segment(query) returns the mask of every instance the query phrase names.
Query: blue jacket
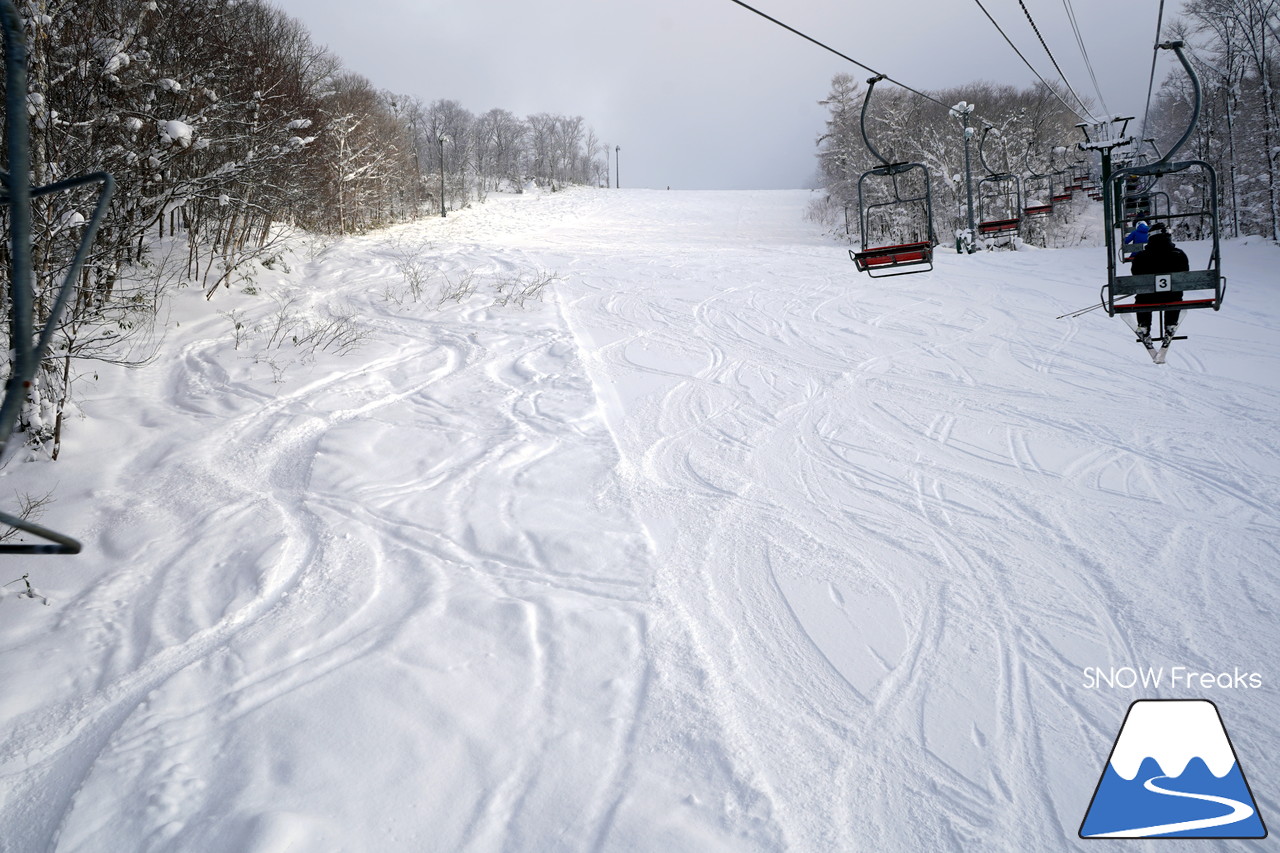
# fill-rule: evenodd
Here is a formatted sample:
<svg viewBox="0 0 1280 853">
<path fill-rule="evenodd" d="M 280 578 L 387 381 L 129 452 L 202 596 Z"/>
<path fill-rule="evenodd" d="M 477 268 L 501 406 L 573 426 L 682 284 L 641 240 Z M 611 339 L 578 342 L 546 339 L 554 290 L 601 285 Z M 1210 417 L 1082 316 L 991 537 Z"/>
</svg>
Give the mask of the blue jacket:
<svg viewBox="0 0 1280 853">
<path fill-rule="evenodd" d="M 1148 242 L 1149 234 L 1149 226 L 1144 222 L 1139 222 L 1133 230 L 1124 238 L 1123 242 L 1126 246 L 1131 244 L 1135 246 L 1139 249 Z"/>
</svg>

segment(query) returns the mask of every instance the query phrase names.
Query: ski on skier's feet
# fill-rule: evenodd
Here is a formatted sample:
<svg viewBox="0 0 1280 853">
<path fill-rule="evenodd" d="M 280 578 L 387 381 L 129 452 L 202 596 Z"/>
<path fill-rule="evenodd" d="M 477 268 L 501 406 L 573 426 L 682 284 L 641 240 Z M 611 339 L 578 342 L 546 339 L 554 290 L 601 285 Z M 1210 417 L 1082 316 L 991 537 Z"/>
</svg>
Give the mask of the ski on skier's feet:
<svg viewBox="0 0 1280 853">
<path fill-rule="evenodd" d="M 1186 336 L 1175 336 L 1176 326 L 1171 326 L 1166 329 L 1161 341 L 1161 345 L 1159 349 L 1153 356 L 1154 363 L 1164 364 L 1168 350 L 1173 340 L 1183 340 Z"/>
<path fill-rule="evenodd" d="M 1156 348 L 1152 339 L 1149 333 L 1139 332 L 1138 341 L 1144 345 L 1152 359 L 1156 363 L 1162 363 L 1162 358 L 1160 353 Z"/>
<path fill-rule="evenodd" d="M 1158 364 L 1164 364 L 1171 342 L 1176 339 L 1184 339 L 1175 336 L 1175 327 L 1170 327 L 1165 333 L 1162 338 L 1160 347 L 1153 356 L 1154 362 Z"/>
</svg>

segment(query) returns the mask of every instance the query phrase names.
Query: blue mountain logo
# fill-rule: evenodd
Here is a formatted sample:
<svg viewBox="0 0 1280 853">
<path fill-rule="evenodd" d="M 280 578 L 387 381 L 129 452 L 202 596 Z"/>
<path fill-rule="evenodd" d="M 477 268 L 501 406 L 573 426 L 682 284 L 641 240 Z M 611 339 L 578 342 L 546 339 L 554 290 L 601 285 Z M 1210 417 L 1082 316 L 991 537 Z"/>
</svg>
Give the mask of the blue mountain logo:
<svg viewBox="0 0 1280 853">
<path fill-rule="evenodd" d="M 1080 829 L 1080 838 L 1264 838 L 1268 834 L 1215 704 L 1207 700 L 1137 700 L 1130 706 Z"/>
</svg>

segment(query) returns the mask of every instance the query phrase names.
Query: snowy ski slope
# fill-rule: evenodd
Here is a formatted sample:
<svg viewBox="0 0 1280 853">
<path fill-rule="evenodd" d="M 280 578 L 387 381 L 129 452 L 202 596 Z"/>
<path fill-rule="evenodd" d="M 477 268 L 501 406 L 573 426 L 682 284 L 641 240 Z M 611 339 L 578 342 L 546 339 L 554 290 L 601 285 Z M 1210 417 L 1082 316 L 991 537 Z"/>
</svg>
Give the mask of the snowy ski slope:
<svg viewBox="0 0 1280 853">
<path fill-rule="evenodd" d="M 45 524 L 83 538 L 82 556 L 4 560 L 2 583 L 29 571 L 51 606 L 9 596 L 0 605 L 0 851 L 645 851 L 1076 850 L 1078 829 L 1129 702 L 1139 698 L 1209 698 L 1217 702 L 1264 819 L 1275 819 L 1280 788 L 1276 626 L 1280 572 L 1280 250 L 1256 240 L 1226 243 L 1224 310 L 1194 312 L 1164 366 L 1154 366 L 1118 318 L 1053 319 L 1097 301 L 1102 251 L 1092 248 L 938 257 L 935 272 L 876 282 L 857 274 L 841 246 L 802 219 L 808 193 L 613 190 L 499 197 L 480 207 L 295 256 L 290 273 L 262 271 L 258 295 L 181 293 L 160 359 L 135 373 L 107 367 L 86 385 L 58 463 L 10 464 L 0 492 L 57 490 Z M 495 307 L 483 294 L 441 307 L 382 296 L 399 287 L 392 242 L 430 239 L 432 261 L 451 274 L 559 273 L 544 301 Z M 297 293 L 299 310 L 351 304 L 371 337 L 359 351 L 306 362 L 235 339 L 227 310 L 263 327 L 281 293 Z M 1110 687 L 1087 683 L 1086 666 L 1260 673 L 1261 687 Z"/>
</svg>

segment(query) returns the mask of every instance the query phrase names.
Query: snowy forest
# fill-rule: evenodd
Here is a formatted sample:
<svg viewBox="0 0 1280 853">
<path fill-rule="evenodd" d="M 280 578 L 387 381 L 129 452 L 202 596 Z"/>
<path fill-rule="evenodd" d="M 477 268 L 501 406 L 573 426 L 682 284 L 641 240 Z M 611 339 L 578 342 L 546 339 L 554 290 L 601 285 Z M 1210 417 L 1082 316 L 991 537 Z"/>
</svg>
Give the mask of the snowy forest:
<svg viewBox="0 0 1280 853">
<path fill-rule="evenodd" d="M 75 373 L 95 360 L 145 361 L 149 331 L 169 288 L 189 281 L 211 296 L 254 262 L 275 259 L 285 227 L 332 235 L 357 233 L 470 204 L 497 190 L 607 184 L 606 147 L 582 117 L 539 113 L 522 118 L 498 107 L 477 115 L 453 99 L 422 99 L 380 90 L 311 38 L 302 24 L 262 0 L 187 0 L 163 5 L 142 0 L 46 0 L 26 5 L 34 185 L 100 169 L 114 174 L 118 189 L 55 344 L 57 358 L 46 362 L 21 426 L 30 444 L 56 457 L 60 424 Z M 931 173 L 935 235 L 945 242 L 966 223 L 964 122 L 970 125 L 974 181 L 989 170 L 1021 176 L 1027 205 L 1045 203 L 1057 176 L 1093 165 L 1074 145 L 1081 137 L 1064 94 L 1043 83 L 1029 88 L 982 83 L 934 92 L 932 102 L 888 83 L 875 90 L 867 131 L 886 158 L 922 162 Z M 1224 237 L 1258 234 L 1280 239 L 1276 170 L 1280 144 L 1275 62 L 1280 4 L 1258 0 L 1192 0 L 1165 34 L 1186 40 L 1205 93 L 1200 123 L 1180 156 L 1207 160 L 1216 168 Z M 865 84 L 841 73 L 822 102 L 829 114 L 818 152 L 820 182 L 828 192 L 821 215 L 856 237 L 857 177 L 876 163 L 862 140 L 860 121 Z M 35 200 L 36 279 L 48 284 L 69 261 L 93 196 L 87 189 Z M 1141 129 L 1165 151 L 1185 128 L 1191 93 L 1186 75 L 1175 65 L 1156 89 Z M 1087 228 L 1073 224 L 1079 208 L 1060 208 L 1024 235 L 1034 243 L 1063 246 L 1086 239 Z M 179 263 L 171 250 L 162 261 L 154 248 L 165 240 L 182 244 Z M 940 104 L 974 105 L 967 118 Z M 38 324 L 50 305 L 37 294 Z"/>
<path fill-rule="evenodd" d="M 145 360 L 147 333 L 169 288 L 195 282 L 211 297 L 251 261 L 275 257 L 283 227 L 334 235 L 356 233 L 463 206 L 503 187 L 518 193 L 531 182 L 549 188 L 606 181 L 603 145 L 581 116 L 537 114 L 522 118 L 498 107 L 477 115 L 452 99 L 431 102 L 380 90 L 311 38 L 302 24 L 262 0 L 184 0 L 159 4 L 143 0 L 46 0 L 19 5 L 26 24 L 33 186 L 96 170 L 112 173 L 118 187 L 58 336 L 20 426 L 31 445 L 56 456 L 61 422 L 75 373 L 93 360 Z M 71 259 L 80 228 L 93 209 L 92 191 L 37 197 L 33 208 L 35 280 L 48 288 Z M 159 241 L 181 242 L 183 260 L 161 262 L 154 250 Z M 46 322 L 50 295 L 37 292 L 37 325 Z"/>
<path fill-rule="evenodd" d="M 1017 174 L 1029 184 L 1028 202 L 1047 202 L 1050 186 L 1047 176 L 1036 189 L 1031 187 L 1035 175 L 1048 175 L 1085 161 L 1071 146 L 1077 120 L 1053 91 L 1043 85 L 1028 89 L 982 83 L 932 93 L 933 102 L 898 87 L 882 84 L 876 87 L 867 112 L 867 135 L 874 147 L 890 162 L 919 162 L 927 168 L 932 185 L 934 224 L 938 238 L 945 242 L 967 223 L 965 171 L 965 119 L 941 104 L 976 104 L 977 110 L 969 117 L 971 166 L 974 184 L 986 175 L 981 164 L 983 157 L 995 174 Z M 856 215 L 859 176 L 880 164 L 867 149 L 860 126 L 866 86 L 847 73 L 834 76 L 828 96 L 820 103 L 829 110 L 825 131 L 819 139 L 819 177 L 827 194 L 819 213 L 857 237 Z M 922 194 L 922 187 L 900 188 L 902 194 Z M 918 185 L 918 175 L 905 179 Z M 924 240 L 922 233 L 911 238 Z"/>
<path fill-rule="evenodd" d="M 1280 126 L 1277 119 L 1277 55 L 1280 43 L 1280 4 L 1261 0 L 1193 0 L 1183 7 L 1181 18 L 1165 27 L 1165 38 L 1183 40 L 1202 86 L 1203 108 L 1195 131 L 1176 158 L 1205 160 L 1216 169 L 1223 238 L 1256 235 L 1280 239 L 1277 193 L 1277 160 L 1280 156 Z M 1080 118 L 1067 108 L 1072 95 L 1041 83 L 1029 88 L 981 84 L 930 93 L 939 103 L 973 105 L 971 154 L 974 183 L 986 175 L 977 153 L 984 126 L 993 127 L 984 152 L 993 172 L 1017 174 L 1028 188 L 1026 204 L 1039 203 L 1047 185 L 1035 176 L 1080 165 L 1097 169 L 1097 157 L 1078 150 Z M 885 84 L 875 89 L 867 117 L 867 133 L 888 160 L 924 163 L 933 178 L 935 229 L 943 242 L 966 223 L 965 206 L 963 118 L 955 112 L 895 86 Z M 828 96 L 820 102 L 829 111 L 825 130 L 818 140 L 820 182 L 829 195 L 824 215 L 843 229 L 842 211 L 857 210 L 857 182 L 863 171 L 879 165 L 863 143 L 859 122 L 866 86 L 848 74 L 834 77 Z M 1155 141 L 1156 149 L 1166 153 L 1186 129 L 1193 98 L 1191 83 L 1182 68 L 1168 56 L 1171 68 L 1155 85 L 1147 116 L 1136 116 L 1128 132 Z M 1054 210 L 1059 237 L 1073 210 Z M 1183 188 L 1176 175 L 1166 183 L 1175 195 Z M 1099 106 L 1085 97 L 1090 111 Z"/>
</svg>

